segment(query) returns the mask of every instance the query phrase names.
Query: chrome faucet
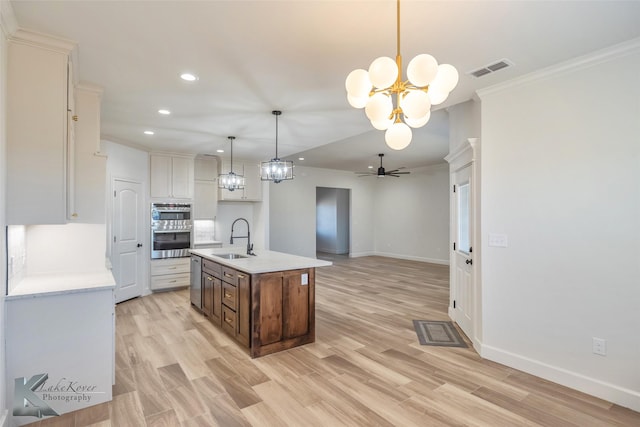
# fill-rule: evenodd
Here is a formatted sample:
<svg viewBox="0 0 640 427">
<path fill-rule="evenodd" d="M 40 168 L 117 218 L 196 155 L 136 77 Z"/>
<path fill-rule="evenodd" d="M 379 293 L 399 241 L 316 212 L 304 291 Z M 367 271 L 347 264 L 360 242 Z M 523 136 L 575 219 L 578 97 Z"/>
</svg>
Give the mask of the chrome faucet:
<svg viewBox="0 0 640 427">
<path fill-rule="evenodd" d="M 253 245 L 250 240 L 250 230 L 248 221 L 244 218 L 237 218 L 232 224 L 231 231 L 230 244 L 234 243 L 234 235 L 233 235 L 235 223 L 241 220 L 245 222 L 247 225 L 247 235 L 245 236 L 235 236 L 237 238 L 247 238 L 247 255 L 251 255 L 255 256 L 255 253 L 253 253 Z"/>
</svg>

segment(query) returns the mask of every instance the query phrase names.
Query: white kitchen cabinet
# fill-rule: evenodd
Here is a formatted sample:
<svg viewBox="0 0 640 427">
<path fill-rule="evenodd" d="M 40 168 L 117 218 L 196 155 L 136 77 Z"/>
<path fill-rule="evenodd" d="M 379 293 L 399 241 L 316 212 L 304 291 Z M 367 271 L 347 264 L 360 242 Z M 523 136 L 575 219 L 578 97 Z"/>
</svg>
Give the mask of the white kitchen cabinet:
<svg viewBox="0 0 640 427">
<path fill-rule="evenodd" d="M 194 177 L 195 175 L 194 190 L 194 200 L 193 219 L 198 220 L 213 220 L 217 214 L 218 191 L 217 186 L 218 166 L 216 157 L 207 156 L 205 157 L 197 157 L 195 160 Z"/>
<path fill-rule="evenodd" d="M 49 37 L 19 29 L 8 41 L 6 100 L 7 111 L 6 124 L 7 139 L 6 150 L 6 220 L 8 224 L 50 224 L 67 222 L 68 171 L 68 160 L 74 155 L 69 143 L 68 122 L 73 120 L 73 84 L 68 85 L 71 53 L 75 46 L 72 42 Z"/>
<path fill-rule="evenodd" d="M 73 172 L 73 178 L 70 182 L 69 193 L 69 206 L 70 220 L 85 223 L 105 224 L 106 156 L 100 152 L 100 105 L 102 93 L 102 87 L 80 82 L 75 89 L 75 114 L 77 121 L 72 121 L 75 125 L 74 156 L 69 159 L 70 168 Z"/>
<path fill-rule="evenodd" d="M 108 287 L 78 289 L 56 292 L 45 292 L 15 296 L 7 296 L 5 301 L 6 319 L 6 353 L 7 401 L 14 402 L 15 382 L 19 377 L 29 381 L 35 377 L 46 375 L 46 379 L 41 389 L 33 392 L 59 415 L 107 402 L 112 400 L 112 387 L 115 382 L 115 333 L 113 284 Z M 20 416 L 9 411 L 10 420 L 6 425 L 16 426 L 31 423 L 38 418 L 34 416 Z M 54 397 L 44 391 L 59 385 Z"/>
<path fill-rule="evenodd" d="M 190 257 L 184 257 L 180 258 L 172 258 L 155 260 L 151 260 L 151 279 L 150 290 L 161 290 L 182 287 L 186 287 L 190 285 Z"/>
<path fill-rule="evenodd" d="M 194 191 L 194 161 L 193 157 L 155 153 L 150 154 L 150 186 L 152 198 L 159 198 L 192 199 Z"/>
<path fill-rule="evenodd" d="M 243 175 L 245 180 L 245 188 L 242 190 L 237 190 L 231 191 L 224 189 L 219 189 L 219 200 L 230 201 L 245 201 L 249 202 L 262 200 L 262 182 L 260 179 L 260 174 L 259 163 L 250 161 L 234 161 L 233 166 L 233 170 L 236 174 Z M 230 171 L 230 167 L 228 163 L 223 163 L 222 173 L 227 173 Z"/>
</svg>

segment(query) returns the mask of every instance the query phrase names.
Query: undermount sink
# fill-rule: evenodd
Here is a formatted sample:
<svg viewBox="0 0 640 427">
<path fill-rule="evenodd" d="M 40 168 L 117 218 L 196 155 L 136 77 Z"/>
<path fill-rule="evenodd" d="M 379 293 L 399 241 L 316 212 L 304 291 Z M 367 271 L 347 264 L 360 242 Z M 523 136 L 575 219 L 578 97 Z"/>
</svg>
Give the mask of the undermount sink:
<svg viewBox="0 0 640 427">
<path fill-rule="evenodd" d="M 224 254 L 211 254 L 214 256 L 226 259 L 230 259 L 230 260 L 234 259 L 247 258 L 248 256 L 240 254 L 234 253 L 226 253 Z"/>
</svg>

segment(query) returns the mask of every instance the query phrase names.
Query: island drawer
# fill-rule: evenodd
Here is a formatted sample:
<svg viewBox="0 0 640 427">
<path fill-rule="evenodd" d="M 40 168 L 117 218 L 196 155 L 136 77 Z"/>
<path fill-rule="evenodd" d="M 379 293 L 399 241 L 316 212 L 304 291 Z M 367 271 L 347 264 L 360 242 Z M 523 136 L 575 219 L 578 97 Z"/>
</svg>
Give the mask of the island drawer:
<svg viewBox="0 0 640 427">
<path fill-rule="evenodd" d="M 236 302 L 237 288 L 231 284 L 223 282 L 222 299 L 223 304 L 229 308 L 235 311 L 236 309 Z"/>
<path fill-rule="evenodd" d="M 202 265 L 202 269 L 206 271 L 213 276 L 218 278 L 222 278 L 222 265 L 221 265 L 210 260 L 204 259 L 203 260 Z"/>
<path fill-rule="evenodd" d="M 235 337 L 236 335 L 236 314 L 234 311 L 223 305 L 222 308 L 222 328 L 228 333 Z"/>
<path fill-rule="evenodd" d="M 226 282 L 235 286 L 237 286 L 238 279 L 238 275 L 243 273 L 241 273 L 234 269 L 223 266 L 222 269 L 222 279 L 225 283 Z"/>
</svg>

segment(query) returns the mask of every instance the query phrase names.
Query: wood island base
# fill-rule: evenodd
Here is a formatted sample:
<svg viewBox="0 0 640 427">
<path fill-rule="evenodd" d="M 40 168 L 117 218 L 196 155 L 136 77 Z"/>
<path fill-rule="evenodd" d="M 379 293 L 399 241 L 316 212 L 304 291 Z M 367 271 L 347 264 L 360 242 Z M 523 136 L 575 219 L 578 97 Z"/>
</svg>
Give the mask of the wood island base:
<svg viewBox="0 0 640 427">
<path fill-rule="evenodd" d="M 202 296 L 201 307 L 193 306 L 200 311 L 214 324 L 222 329 L 244 347 L 252 358 L 258 357 L 314 342 L 315 338 L 315 268 L 307 268 L 283 271 L 252 274 L 230 267 L 206 258 L 201 258 L 202 271 L 200 280 Z"/>
</svg>

